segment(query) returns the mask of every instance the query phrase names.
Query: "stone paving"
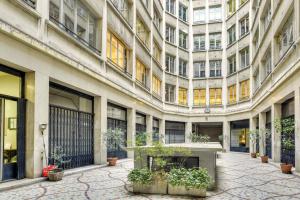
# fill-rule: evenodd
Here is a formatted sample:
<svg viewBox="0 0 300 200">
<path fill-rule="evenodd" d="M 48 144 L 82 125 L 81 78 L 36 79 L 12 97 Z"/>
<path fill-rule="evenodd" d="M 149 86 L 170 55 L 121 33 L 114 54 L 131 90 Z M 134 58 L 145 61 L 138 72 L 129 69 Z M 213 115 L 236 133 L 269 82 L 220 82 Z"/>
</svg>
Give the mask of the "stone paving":
<svg viewBox="0 0 300 200">
<path fill-rule="evenodd" d="M 217 162 L 217 176 L 218 181 L 217 188 L 213 191 L 209 191 L 206 199 L 213 200 L 222 200 L 249 199 L 253 200 L 264 199 L 292 200 L 300 199 L 300 177 L 293 175 L 283 175 L 278 168 L 270 164 L 262 164 L 259 159 L 251 159 L 248 154 L 230 153 L 221 153 Z M 51 199 L 60 200 L 75 199 L 73 200 L 90 199 L 104 200 L 111 199 L 137 199 L 141 200 L 146 199 L 192 199 L 185 197 L 166 196 L 156 195 L 136 195 L 130 192 L 132 189 L 126 178 L 129 170 L 133 167 L 133 162 L 130 160 L 121 161 L 116 167 L 108 167 L 100 168 L 64 177 L 63 181 L 57 182 L 50 182 L 46 181 L 24 187 L 6 191 L 0 193 L 0 199 L 11 199 L 15 200 L 22 199 Z"/>
</svg>

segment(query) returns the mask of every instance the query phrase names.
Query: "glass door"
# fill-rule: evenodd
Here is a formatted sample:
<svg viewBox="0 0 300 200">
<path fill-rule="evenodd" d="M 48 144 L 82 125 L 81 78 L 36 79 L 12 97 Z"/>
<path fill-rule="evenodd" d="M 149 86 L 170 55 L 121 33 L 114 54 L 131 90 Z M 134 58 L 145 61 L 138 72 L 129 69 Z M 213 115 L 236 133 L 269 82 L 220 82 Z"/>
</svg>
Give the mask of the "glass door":
<svg viewBox="0 0 300 200">
<path fill-rule="evenodd" d="M 18 172 L 17 159 L 18 161 L 17 151 L 18 147 L 17 140 L 17 127 L 18 123 L 17 120 L 18 104 L 16 100 L 5 99 L 1 98 L 3 99 L 0 99 L 1 115 L 1 148 L 2 174 L 2 180 L 15 179 L 17 178 Z"/>
</svg>

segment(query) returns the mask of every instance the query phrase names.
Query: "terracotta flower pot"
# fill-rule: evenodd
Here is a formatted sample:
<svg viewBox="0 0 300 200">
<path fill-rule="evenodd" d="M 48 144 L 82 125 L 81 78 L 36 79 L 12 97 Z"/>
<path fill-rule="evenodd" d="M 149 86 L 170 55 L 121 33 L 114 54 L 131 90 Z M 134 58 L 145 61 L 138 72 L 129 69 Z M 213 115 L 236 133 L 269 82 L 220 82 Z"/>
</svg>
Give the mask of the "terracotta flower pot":
<svg viewBox="0 0 300 200">
<path fill-rule="evenodd" d="M 107 158 L 107 159 L 109 167 L 110 166 L 116 166 L 116 163 L 118 159 L 117 157 L 111 157 Z"/>
<path fill-rule="evenodd" d="M 268 163 L 268 156 L 261 156 L 261 162 L 264 163 Z"/>
<path fill-rule="evenodd" d="M 257 156 L 257 154 L 255 153 L 251 153 L 251 158 L 256 158 Z"/>
<path fill-rule="evenodd" d="M 293 165 L 291 164 L 281 163 L 283 164 L 280 164 L 282 172 L 282 173 L 287 174 L 291 174 L 292 173 L 292 169 Z"/>
<path fill-rule="evenodd" d="M 49 181 L 58 181 L 62 180 L 64 173 L 63 169 L 59 168 L 55 168 L 57 169 L 50 170 L 48 173 L 48 177 Z"/>
</svg>

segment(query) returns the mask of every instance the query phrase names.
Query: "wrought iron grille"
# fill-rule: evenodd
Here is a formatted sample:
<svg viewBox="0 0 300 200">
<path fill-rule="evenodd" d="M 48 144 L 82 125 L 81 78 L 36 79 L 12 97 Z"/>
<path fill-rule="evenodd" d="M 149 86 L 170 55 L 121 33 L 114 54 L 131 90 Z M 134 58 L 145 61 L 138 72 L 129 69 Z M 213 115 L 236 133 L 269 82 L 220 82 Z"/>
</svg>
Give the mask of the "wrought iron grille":
<svg viewBox="0 0 300 200">
<path fill-rule="evenodd" d="M 266 137 L 266 155 L 270 158 L 272 158 L 272 135 L 273 134 L 267 134 Z M 266 128 L 270 130 L 271 133 L 272 133 L 271 128 L 271 123 L 267 123 L 266 126 Z"/>
<path fill-rule="evenodd" d="M 54 160 L 52 159 L 52 155 L 56 148 L 58 147 L 62 148 L 65 155 L 63 159 L 67 162 L 62 167 L 66 169 L 74 168 L 82 166 L 89 165 L 94 163 L 94 152 L 93 145 L 94 141 L 93 134 L 93 114 L 79 111 L 57 106 L 50 105 L 49 120 L 49 164 L 53 164 Z"/>
<path fill-rule="evenodd" d="M 282 163 L 286 163 L 293 164 L 294 167 L 295 165 L 295 134 L 294 132 L 290 134 L 281 134 L 281 161 Z M 284 140 L 291 140 L 293 147 L 289 148 L 286 148 L 282 145 Z M 294 116 L 290 116 L 282 119 L 286 119 L 290 118 L 294 119 Z M 284 129 L 284 124 L 281 125 L 283 126 L 282 128 Z"/>
</svg>

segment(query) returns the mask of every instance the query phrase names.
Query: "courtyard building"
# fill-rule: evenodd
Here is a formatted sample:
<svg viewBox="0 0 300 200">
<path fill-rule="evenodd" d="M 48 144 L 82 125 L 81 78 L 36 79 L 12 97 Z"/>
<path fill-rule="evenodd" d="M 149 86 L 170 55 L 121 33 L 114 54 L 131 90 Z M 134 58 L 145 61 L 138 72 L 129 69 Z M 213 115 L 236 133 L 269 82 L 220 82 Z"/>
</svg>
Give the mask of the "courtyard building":
<svg viewBox="0 0 300 200">
<path fill-rule="evenodd" d="M 172 143 L 191 143 L 191 133 L 209 136 L 212 142 L 220 142 L 226 152 L 265 152 L 273 162 L 280 162 L 287 157 L 292 161 L 296 171 L 300 172 L 300 4 L 299 0 L 95 0 L 2 0 L 0 6 L 0 182 L 10 180 L 41 177 L 43 167 L 52 162 L 51 156 L 56 147 L 62 147 L 67 159 L 71 161 L 64 167 L 70 169 L 90 165 L 106 164 L 107 156 L 116 155 L 120 158 L 133 158 L 133 152 L 122 149 L 112 150 L 106 147 L 104 133 L 109 129 L 120 129 L 128 147 L 134 145 L 135 138 L 144 132 L 153 134 L 145 144 L 160 140 L 167 144 Z M 289 138 L 294 148 L 284 149 L 282 143 L 285 139 L 276 129 L 273 122 L 278 118 L 293 119 L 295 123 L 295 131 Z M 253 142 L 249 136 L 249 131 L 264 128 L 271 129 L 271 135 L 263 135 Z"/>
</svg>

